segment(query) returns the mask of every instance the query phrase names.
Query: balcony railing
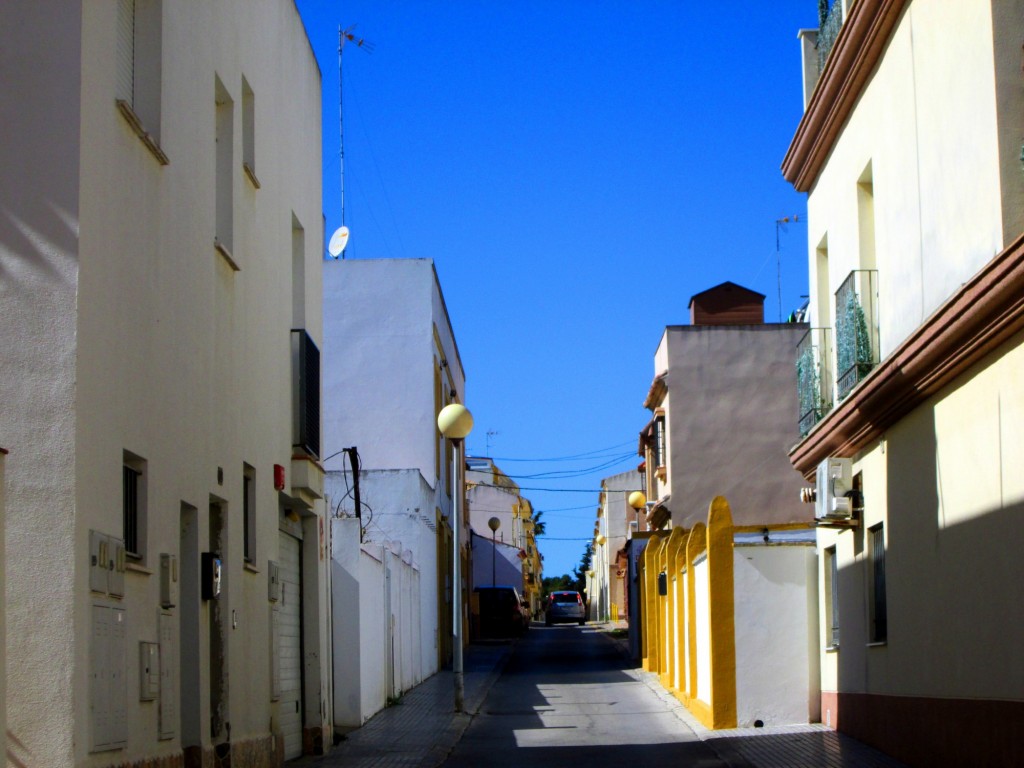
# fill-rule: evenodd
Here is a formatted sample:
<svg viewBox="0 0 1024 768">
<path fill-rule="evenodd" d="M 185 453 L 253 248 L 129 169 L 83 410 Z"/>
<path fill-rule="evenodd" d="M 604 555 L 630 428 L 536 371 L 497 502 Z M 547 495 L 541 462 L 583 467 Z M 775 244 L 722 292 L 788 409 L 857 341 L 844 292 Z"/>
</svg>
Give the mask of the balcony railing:
<svg viewBox="0 0 1024 768">
<path fill-rule="evenodd" d="M 825 64 L 839 33 L 843 23 L 843 0 L 828 0 L 819 0 L 819 29 L 817 38 L 818 68 L 819 73 L 824 71 Z"/>
<path fill-rule="evenodd" d="M 837 399 L 841 400 L 879 363 L 878 326 L 877 270 L 853 270 L 836 292 L 836 345 Z"/>
<path fill-rule="evenodd" d="M 799 408 L 799 429 L 801 437 L 807 435 L 811 428 L 832 409 L 832 379 L 829 328 L 812 328 L 807 331 L 798 343 L 796 364 Z"/>
</svg>

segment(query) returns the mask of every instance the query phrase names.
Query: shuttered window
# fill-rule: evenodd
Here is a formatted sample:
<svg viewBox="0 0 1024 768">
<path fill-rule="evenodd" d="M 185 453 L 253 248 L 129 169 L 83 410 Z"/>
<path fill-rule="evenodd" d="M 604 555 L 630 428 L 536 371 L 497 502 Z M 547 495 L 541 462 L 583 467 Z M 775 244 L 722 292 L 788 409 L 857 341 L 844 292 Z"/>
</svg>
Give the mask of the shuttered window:
<svg viewBox="0 0 1024 768">
<path fill-rule="evenodd" d="M 870 642 L 883 642 L 887 640 L 887 615 L 885 569 L 885 551 L 884 526 L 880 524 L 869 529 L 870 579 Z"/>
<path fill-rule="evenodd" d="M 124 101 L 134 109 L 135 46 L 135 0 L 118 0 L 117 31 L 117 90 L 116 97 Z"/>
</svg>

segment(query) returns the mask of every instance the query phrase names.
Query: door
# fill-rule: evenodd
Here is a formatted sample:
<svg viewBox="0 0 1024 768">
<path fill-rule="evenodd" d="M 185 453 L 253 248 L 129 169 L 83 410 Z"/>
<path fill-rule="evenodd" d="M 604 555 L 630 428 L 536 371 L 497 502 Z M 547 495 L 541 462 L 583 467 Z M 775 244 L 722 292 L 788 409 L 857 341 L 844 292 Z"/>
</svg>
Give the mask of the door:
<svg viewBox="0 0 1024 768">
<path fill-rule="evenodd" d="M 281 730 L 284 738 L 285 760 L 301 756 L 303 720 L 302 672 L 301 603 L 302 598 L 301 579 L 301 541 L 281 531 L 279 543 L 281 600 L 278 612 L 278 639 L 280 696 L 279 705 Z"/>
</svg>

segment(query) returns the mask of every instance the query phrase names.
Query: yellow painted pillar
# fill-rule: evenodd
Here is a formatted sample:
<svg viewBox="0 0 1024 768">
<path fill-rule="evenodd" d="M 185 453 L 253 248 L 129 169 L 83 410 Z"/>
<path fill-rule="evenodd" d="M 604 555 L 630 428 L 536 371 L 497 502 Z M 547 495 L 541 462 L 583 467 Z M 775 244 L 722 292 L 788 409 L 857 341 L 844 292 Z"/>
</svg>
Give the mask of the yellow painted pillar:
<svg viewBox="0 0 1024 768">
<path fill-rule="evenodd" d="M 705 551 L 707 539 L 705 523 L 697 522 L 687 538 L 686 551 L 685 555 L 687 575 L 686 587 L 687 591 L 687 621 L 688 625 L 687 640 L 688 667 L 687 692 L 687 699 L 691 702 L 697 702 L 698 678 L 697 649 L 696 585 L 694 575 L 694 563 L 698 556 Z M 695 709 L 692 705 L 690 710 L 697 714 Z"/>
<path fill-rule="evenodd" d="M 674 565 L 679 547 L 684 538 L 684 529 L 674 527 L 662 551 L 661 568 L 666 573 L 667 585 L 667 594 L 661 598 L 663 622 L 662 634 L 664 641 L 660 680 L 663 686 L 670 690 L 675 688 L 675 672 L 678 653 L 676 629 L 676 584 L 678 575 Z"/>
<path fill-rule="evenodd" d="M 683 528 L 673 530 L 670 540 L 668 559 L 669 583 L 669 598 L 671 602 L 671 628 L 670 633 L 672 640 L 670 655 L 670 670 L 669 687 L 681 700 L 686 685 L 684 677 L 686 648 L 685 617 L 686 608 L 685 575 L 685 552 L 688 534 Z"/>
<path fill-rule="evenodd" d="M 645 576 L 644 631 L 647 640 L 646 647 L 647 655 L 644 660 L 643 668 L 647 671 L 658 671 L 660 661 L 660 638 L 657 582 L 659 558 L 663 538 L 653 535 L 649 540 L 643 556 L 645 563 L 644 570 Z"/>
<path fill-rule="evenodd" d="M 709 579 L 709 599 L 711 642 L 711 725 L 712 729 L 735 728 L 737 723 L 735 631 L 734 606 L 734 554 L 733 549 L 734 533 L 730 507 L 725 497 L 717 496 L 710 504 L 707 532 L 707 552 Z"/>
</svg>

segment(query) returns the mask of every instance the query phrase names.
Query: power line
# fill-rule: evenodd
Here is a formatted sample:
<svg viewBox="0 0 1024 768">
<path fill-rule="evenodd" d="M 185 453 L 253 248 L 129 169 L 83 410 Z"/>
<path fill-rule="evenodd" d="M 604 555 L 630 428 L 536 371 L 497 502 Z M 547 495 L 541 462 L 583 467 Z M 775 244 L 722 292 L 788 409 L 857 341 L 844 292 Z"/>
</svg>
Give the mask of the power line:
<svg viewBox="0 0 1024 768">
<path fill-rule="evenodd" d="M 597 472 L 610 468 L 631 459 L 634 454 L 633 453 L 622 454 L 598 465 L 582 469 L 570 470 L 558 470 L 525 475 L 519 475 L 507 474 L 506 476 L 513 479 L 567 478 L 574 477 L 578 477 Z"/>
<path fill-rule="evenodd" d="M 569 461 L 590 458 L 602 458 L 601 454 L 616 450 L 628 445 L 635 445 L 637 441 L 631 440 L 622 443 L 584 453 L 568 456 L 545 458 L 522 458 L 500 457 L 487 457 L 496 462 L 532 462 L 541 463 L 563 461 Z"/>
</svg>

